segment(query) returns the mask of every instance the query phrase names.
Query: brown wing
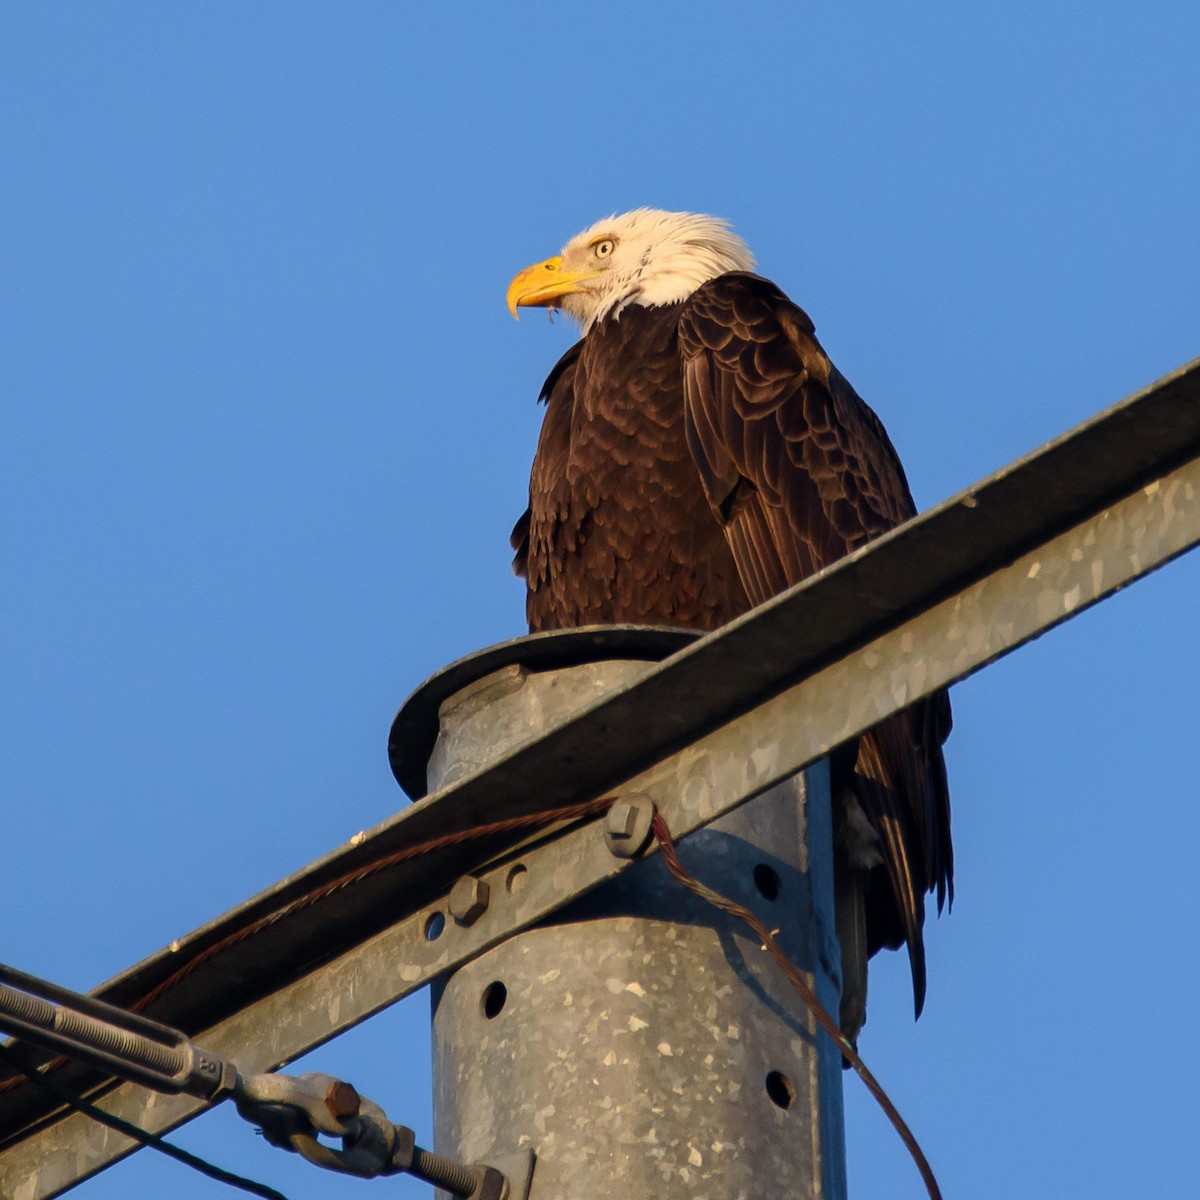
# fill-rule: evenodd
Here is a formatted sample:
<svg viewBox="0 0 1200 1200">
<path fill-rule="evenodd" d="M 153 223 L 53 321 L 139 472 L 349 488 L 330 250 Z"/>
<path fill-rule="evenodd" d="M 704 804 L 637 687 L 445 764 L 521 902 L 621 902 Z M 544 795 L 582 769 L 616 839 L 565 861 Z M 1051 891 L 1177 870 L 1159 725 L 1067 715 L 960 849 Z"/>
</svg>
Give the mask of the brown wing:
<svg viewBox="0 0 1200 1200">
<path fill-rule="evenodd" d="M 565 477 L 570 443 L 569 433 L 574 407 L 573 379 L 582 344 L 577 341 L 559 360 L 547 378 L 538 399 L 548 407 L 532 469 L 530 487 L 530 494 L 548 497 L 551 504 Z M 513 564 L 514 573 L 526 580 L 531 593 L 548 583 L 549 564 L 544 546 L 531 544 L 531 508 L 527 507 L 510 534 L 510 543 L 515 553 Z"/>
<path fill-rule="evenodd" d="M 733 273 L 711 281 L 696 292 L 682 310 L 679 327 L 685 384 L 687 440 L 710 504 L 723 528 L 751 601 L 760 603 L 916 514 L 899 460 L 878 418 L 836 370 L 816 340 L 812 321 L 771 283 L 750 274 Z M 924 1000 L 925 978 L 922 931 L 925 891 L 937 889 L 939 909 L 953 886 L 948 794 L 941 746 L 951 727 L 948 698 L 941 693 L 876 727 L 859 740 L 853 789 L 879 839 L 887 879 L 872 879 L 867 918 L 869 947 L 908 945 L 918 1014 Z"/>
</svg>

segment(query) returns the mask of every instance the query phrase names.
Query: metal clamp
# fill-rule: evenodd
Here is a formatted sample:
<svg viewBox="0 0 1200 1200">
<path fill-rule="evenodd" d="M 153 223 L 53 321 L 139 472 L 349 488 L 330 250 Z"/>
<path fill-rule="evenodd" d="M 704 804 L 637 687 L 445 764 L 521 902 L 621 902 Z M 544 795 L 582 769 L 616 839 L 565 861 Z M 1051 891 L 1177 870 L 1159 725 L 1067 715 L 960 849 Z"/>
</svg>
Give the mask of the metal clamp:
<svg viewBox="0 0 1200 1200">
<path fill-rule="evenodd" d="M 256 1075 L 241 1081 L 235 1099 L 240 1116 L 259 1126 L 269 1144 L 296 1152 L 315 1165 L 364 1178 L 406 1173 L 467 1200 L 526 1200 L 528 1189 L 528 1170 L 522 1171 L 523 1194 L 515 1194 L 504 1172 L 485 1164 L 465 1165 L 417 1147 L 413 1129 L 391 1123 L 380 1106 L 359 1095 L 351 1085 L 325 1074 L 313 1073 L 295 1077 L 273 1074 Z M 321 1133 L 342 1139 L 341 1149 L 326 1145 L 317 1138 Z"/>
<path fill-rule="evenodd" d="M 0 1030 L 162 1092 L 186 1092 L 213 1102 L 232 1096 L 242 1117 L 260 1127 L 269 1144 L 299 1153 L 315 1165 L 365 1178 L 405 1172 L 465 1200 L 527 1200 L 534 1156 L 527 1150 L 505 1159 L 508 1173 L 487 1164 L 464 1165 L 418 1147 L 412 1129 L 392 1124 L 379 1106 L 360 1096 L 351 1084 L 320 1073 L 292 1076 L 269 1073 L 242 1078 L 232 1063 L 200 1047 L 177 1030 L 0 964 Z M 487 909 L 487 884 L 467 875 L 452 898 L 452 913 L 462 924 L 470 924 Z M 319 1141 L 320 1134 L 341 1139 L 340 1149 Z"/>
</svg>

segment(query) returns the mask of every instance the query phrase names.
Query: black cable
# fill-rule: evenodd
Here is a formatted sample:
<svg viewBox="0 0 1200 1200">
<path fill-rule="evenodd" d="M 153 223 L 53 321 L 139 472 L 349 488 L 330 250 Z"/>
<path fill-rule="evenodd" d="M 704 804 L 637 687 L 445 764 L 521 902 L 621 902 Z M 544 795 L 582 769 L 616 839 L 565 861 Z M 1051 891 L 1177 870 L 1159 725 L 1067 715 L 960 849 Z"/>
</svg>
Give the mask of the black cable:
<svg viewBox="0 0 1200 1200">
<path fill-rule="evenodd" d="M 22 1064 L 7 1046 L 0 1044 L 0 1060 L 84 1115 L 121 1133 L 145 1146 L 156 1150 L 217 1181 L 261 1197 L 265 1200 L 289 1200 L 282 1193 L 268 1186 L 227 1171 L 133 1124 L 104 1111 L 57 1082 Z"/>
</svg>

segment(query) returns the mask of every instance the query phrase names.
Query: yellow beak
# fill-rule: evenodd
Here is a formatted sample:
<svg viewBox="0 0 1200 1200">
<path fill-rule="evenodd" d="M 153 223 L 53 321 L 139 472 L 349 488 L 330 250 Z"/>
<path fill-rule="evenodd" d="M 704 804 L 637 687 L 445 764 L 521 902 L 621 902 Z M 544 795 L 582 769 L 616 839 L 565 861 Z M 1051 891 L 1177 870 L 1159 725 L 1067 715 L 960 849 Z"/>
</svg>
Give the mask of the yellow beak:
<svg viewBox="0 0 1200 1200">
<path fill-rule="evenodd" d="M 562 257 L 554 257 L 526 268 L 517 274 L 510 284 L 507 293 L 507 306 L 515 319 L 518 315 L 517 310 L 518 306 L 550 306 L 561 297 L 583 290 L 582 283 L 598 276 L 601 272 L 584 272 L 564 270 Z"/>
</svg>

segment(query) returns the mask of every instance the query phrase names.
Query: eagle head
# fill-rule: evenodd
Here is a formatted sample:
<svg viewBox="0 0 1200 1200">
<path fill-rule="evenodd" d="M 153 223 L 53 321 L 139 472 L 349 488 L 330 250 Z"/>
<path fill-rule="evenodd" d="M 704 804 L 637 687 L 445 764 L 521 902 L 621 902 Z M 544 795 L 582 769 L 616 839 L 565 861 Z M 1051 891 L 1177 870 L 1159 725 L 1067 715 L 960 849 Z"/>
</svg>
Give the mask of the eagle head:
<svg viewBox="0 0 1200 1200">
<path fill-rule="evenodd" d="M 516 318 L 518 306 L 558 307 L 578 322 L 585 333 L 598 319 L 618 316 L 627 305 L 656 306 L 682 302 L 704 283 L 727 272 L 752 270 L 755 259 L 742 239 L 733 233 L 726 221 L 707 215 L 642 208 L 603 219 L 570 240 L 559 255 L 524 269 L 513 280 L 507 292 L 507 306 Z"/>
</svg>

